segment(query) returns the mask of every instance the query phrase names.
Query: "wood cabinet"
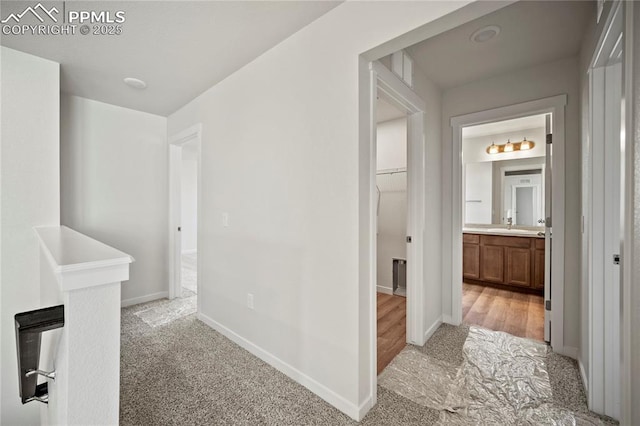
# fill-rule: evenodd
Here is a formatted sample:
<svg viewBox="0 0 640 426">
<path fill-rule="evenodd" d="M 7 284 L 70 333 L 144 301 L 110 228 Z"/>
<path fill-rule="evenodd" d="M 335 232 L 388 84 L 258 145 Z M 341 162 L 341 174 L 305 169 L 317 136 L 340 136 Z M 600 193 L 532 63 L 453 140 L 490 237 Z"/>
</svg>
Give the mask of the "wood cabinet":
<svg viewBox="0 0 640 426">
<path fill-rule="evenodd" d="M 473 279 L 477 280 L 480 279 L 480 258 L 479 235 L 465 234 L 463 236 L 463 277 L 469 279 Z"/>
<path fill-rule="evenodd" d="M 528 237 L 470 234 L 464 233 L 463 238 L 463 279 L 476 283 L 484 284 L 499 285 L 515 289 L 519 288 L 539 292 L 544 289 L 544 270 L 545 264 L 544 239 Z"/>
</svg>

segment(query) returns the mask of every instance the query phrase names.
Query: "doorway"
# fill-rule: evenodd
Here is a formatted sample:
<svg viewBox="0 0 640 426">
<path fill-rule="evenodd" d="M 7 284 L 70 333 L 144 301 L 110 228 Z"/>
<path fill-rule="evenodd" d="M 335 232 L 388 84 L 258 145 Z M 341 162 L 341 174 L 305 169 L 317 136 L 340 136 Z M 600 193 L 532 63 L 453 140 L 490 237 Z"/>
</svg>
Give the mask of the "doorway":
<svg viewBox="0 0 640 426">
<path fill-rule="evenodd" d="M 564 110 L 567 98 L 566 94 L 455 117 L 451 121 L 453 133 L 453 151 L 461 159 L 453 164 L 454 182 L 452 186 L 453 220 L 452 233 L 452 276 L 517 287 L 544 288 L 544 340 L 550 343 L 555 352 L 564 353 L 563 323 L 564 299 Z M 543 117 L 544 123 L 539 145 L 535 140 L 533 149 L 526 149 L 534 153 L 536 146 L 545 159 L 544 167 L 540 166 L 540 173 L 544 172 L 545 216 L 536 220 L 536 227 L 523 227 L 540 241 L 517 241 L 507 233 L 503 236 L 510 238 L 505 245 L 481 236 L 485 231 L 495 233 L 498 228 L 513 226 L 513 206 L 504 208 L 504 196 L 497 213 L 500 226 L 490 227 L 485 230 L 463 233 L 470 226 L 464 219 L 467 201 L 474 201 L 465 195 L 463 150 L 465 128 L 534 116 Z M 521 135 L 522 140 L 490 141 L 481 155 L 488 157 L 505 152 L 510 156 L 520 151 L 527 135 Z M 458 324 L 463 323 L 463 286 L 461 281 L 453 281 L 452 296 L 453 321 Z M 494 267 L 483 272 L 480 263 L 482 258 L 492 257 L 497 261 L 489 263 Z M 464 268 L 465 263 L 470 264 L 469 258 L 477 258 L 477 268 Z"/>
<path fill-rule="evenodd" d="M 546 156 L 552 145 L 546 143 L 550 130 L 547 125 L 552 114 L 537 114 L 511 119 L 494 121 L 467 126 L 462 129 L 463 226 L 462 231 L 462 322 L 535 340 L 549 341 L 548 315 L 545 322 L 545 301 L 551 298 L 545 292 L 545 274 L 550 268 L 545 255 L 547 249 L 547 236 L 545 206 L 550 204 L 551 192 L 546 186 L 547 181 L 546 172 L 550 167 L 551 156 Z"/>
<path fill-rule="evenodd" d="M 377 99 L 376 141 L 377 145 L 376 172 L 376 208 L 377 288 L 377 369 L 378 375 L 406 345 L 407 250 L 408 220 L 407 177 L 407 113 L 393 104 L 383 93 L 379 92 Z"/>
<path fill-rule="evenodd" d="M 199 312 L 198 286 L 201 264 L 198 260 L 198 228 L 201 187 L 200 182 L 200 173 L 201 125 L 196 125 L 184 130 L 170 138 L 169 145 L 170 152 L 169 159 L 170 193 L 169 199 L 170 247 L 170 261 L 169 265 L 170 275 L 169 285 L 170 289 L 169 293 L 170 299 L 179 298 L 197 306 Z"/>
<path fill-rule="evenodd" d="M 383 354 L 378 353 L 378 334 L 383 331 L 384 322 L 378 322 L 378 314 L 382 314 L 384 307 L 379 305 L 379 290 L 386 286 L 386 293 L 380 293 L 380 298 L 393 296 L 397 305 L 394 310 L 398 325 L 391 355 L 386 355 L 389 361 L 408 343 L 423 345 L 426 339 L 424 330 L 423 287 L 424 181 L 424 118 L 425 104 L 402 80 L 380 62 L 373 62 L 370 71 L 372 109 L 369 113 L 371 135 L 368 142 L 369 158 L 368 188 L 370 196 L 368 203 L 369 225 L 369 236 L 372 249 L 369 253 L 369 279 L 371 294 L 370 328 L 372 348 L 371 383 L 375 389 Z M 389 204 L 391 212 L 395 219 L 396 247 L 405 249 L 405 258 L 400 257 L 404 254 L 386 256 L 381 271 L 384 281 L 378 282 L 378 200 L 384 201 L 386 195 L 378 196 L 380 184 L 389 189 L 406 188 L 404 205 L 407 213 L 393 214 L 393 207 Z M 399 139 L 405 141 L 399 155 L 396 149 L 390 158 L 396 158 L 390 163 L 381 163 L 379 168 L 377 151 L 378 109 L 380 105 L 390 106 L 399 119 L 405 118 L 404 136 Z M 396 272 L 396 293 L 406 293 L 406 298 L 394 293 L 394 264 Z M 401 312 L 402 303 L 406 306 L 406 313 Z M 404 323 L 405 336 L 400 338 Z M 404 227 L 405 235 L 397 237 Z M 379 97 L 384 103 L 376 102 Z M 404 162 L 404 167 L 396 162 Z M 403 216 L 406 222 L 399 221 Z M 393 197 L 386 196 L 390 202 Z"/>
</svg>

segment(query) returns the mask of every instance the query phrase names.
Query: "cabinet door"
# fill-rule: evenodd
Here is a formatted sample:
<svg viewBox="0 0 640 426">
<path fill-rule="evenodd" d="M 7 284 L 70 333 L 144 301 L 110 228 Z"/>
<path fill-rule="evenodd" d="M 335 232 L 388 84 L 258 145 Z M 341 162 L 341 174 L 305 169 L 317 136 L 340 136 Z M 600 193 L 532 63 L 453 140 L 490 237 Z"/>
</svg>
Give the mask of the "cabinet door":
<svg viewBox="0 0 640 426">
<path fill-rule="evenodd" d="M 463 244 L 463 278 L 477 279 L 476 280 L 480 278 L 480 249 L 479 245 L 475 244 Z"/>
<path fill-rule="evenodd" d="M 529 249 L 508 247 L 506 249 L 507 264 L 506 273 L 507 277 L 506 284 L 525 287 L 531 287 L 531 250 Z"/>
<path fill-rule="evenodd" d="M 534 266 L 533 287 L 537 289 L 544 289 L 545 269 L 545 251 L 537 249 L 534 253 Z"/>
<path fill-rule="evenodd" d="M 480 246 L 481 258 L 481 266 L 480 270 L 481 280 L 497 283 L 504 283 L 504 248 L 499 246 Z"/>
</svg>

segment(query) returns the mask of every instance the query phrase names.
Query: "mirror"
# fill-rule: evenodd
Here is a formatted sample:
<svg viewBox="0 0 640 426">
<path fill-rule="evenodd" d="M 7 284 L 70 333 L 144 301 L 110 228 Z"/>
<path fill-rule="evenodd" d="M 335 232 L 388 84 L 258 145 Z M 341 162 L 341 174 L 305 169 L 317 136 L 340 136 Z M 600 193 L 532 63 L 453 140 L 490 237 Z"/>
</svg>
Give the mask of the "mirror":
<svg viewBox="0 0 640 426">
<path fill-rule="evenodd" d="M 495 225 L 502 226 L 510 224 L 519 227 L 543 227 L 545 207 L 544 187 L 545 167 L 545 141 L 544 115 L 475 126 L 463 129 L 463 202 L 464 226 L 473 225 Z M 505 152 L 503 147 L 498 153 L 490 153 L 490 148 L 493 143 L 502 147 L 509 141 L 518 148 Z M 519 150 L 521 141 L 525 139 L 534 143 L 531 149 Z"/>
</svg>

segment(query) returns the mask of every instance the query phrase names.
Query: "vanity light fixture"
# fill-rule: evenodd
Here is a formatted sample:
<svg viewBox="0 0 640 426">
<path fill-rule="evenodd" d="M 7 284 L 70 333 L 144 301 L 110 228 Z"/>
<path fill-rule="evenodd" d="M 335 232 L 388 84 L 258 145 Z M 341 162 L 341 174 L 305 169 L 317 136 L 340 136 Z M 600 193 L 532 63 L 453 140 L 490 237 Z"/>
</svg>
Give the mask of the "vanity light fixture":
<svg viewBox="0 0 640 426">
<path fill-rule="evenodd" d="M 506 144 L 500 144 L 496 145 L 494 142 L 485 149 L 488 154 L 495 154 L 512 152 L 530 150 L 535 146 L 535 142 L 525 139 L 519 142 L 511 142 L 509 139 Z"/>
<path fill-rule="evenodd" d="M 499 148 L 498 147 L 495 143 L 496 142 L 492 142 L 492 144 L 487 148 L 487 152 L 490 154 L 496 154 L 499 152 Z"/>
<path fill-rule="evenodd" d="M 507 143 L 504 147 L 504 152 L 513 152 L 514 150 L 514 146 L 509 139 Z"/>
</svg>

